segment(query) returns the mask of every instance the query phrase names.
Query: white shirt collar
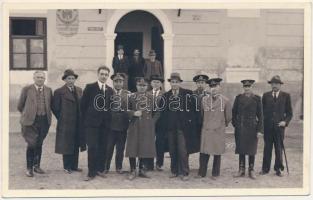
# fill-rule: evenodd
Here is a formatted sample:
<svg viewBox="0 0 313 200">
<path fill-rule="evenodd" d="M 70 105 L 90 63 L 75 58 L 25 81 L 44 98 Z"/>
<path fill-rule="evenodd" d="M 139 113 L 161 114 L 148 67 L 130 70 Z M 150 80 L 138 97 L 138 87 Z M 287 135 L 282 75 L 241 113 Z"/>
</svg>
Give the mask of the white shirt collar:
<svg viewBox="0 0 313 200">
<path fill-rule="evenodd" d="M 103 84 L 103 90 L 105 90 L 106 84 L 101 82 L 99 80 L 97 81 L 98 83 L 99 89 L 101 90 Z"/>
<path fill-rule="evenodd" d="M 114 88 L 115 93 L 119 95 L 121 94 L 122 90 L 121 88 L 119 91 Z"/>
<path fill-rule="evenodd" d="M 40 87 L 36 85 L 35 83 L 34 85 L 37 91 L 39 88 L 42 88 L 43 90 L 43 86 Z"/>
<path fill-rule="evenodd" d="M 280 91 L 279 89 L 276 93 L 276 97 L 278 97 L 280 92 Z M 276 92 L 272 91 L 272 95 L 274 98 L 274 93 Z"/>
</svg>

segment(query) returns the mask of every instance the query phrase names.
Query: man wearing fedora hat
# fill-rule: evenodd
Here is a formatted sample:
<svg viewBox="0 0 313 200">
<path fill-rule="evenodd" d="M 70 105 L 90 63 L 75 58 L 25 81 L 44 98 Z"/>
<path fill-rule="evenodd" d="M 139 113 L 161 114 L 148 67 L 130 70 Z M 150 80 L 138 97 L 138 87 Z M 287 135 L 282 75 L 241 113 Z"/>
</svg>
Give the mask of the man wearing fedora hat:
<svg viewBox="0 0 313 200">
<path fill-rule="evenodd" d="M 52 90 L 44 84 L 45 80 L 45 73 L 42 71 L 35 71 L 33 75 L 34 84 L 28 85 L 23 88 L 18 102 L 17 109 L 21 113 L 21 117 L 20 121 L 22 128 L 22 134 L 27 144 L 26 156 L 27 166 L 26 176 L 30 177 L 34 176 L 33 172 L 41 174 L 45 173 L 40 167 L 41 158 L 42 152 L 42 148 L 43 142 L 48 132 L 51 122 L 51 116 L 52 118 L 51 110 L 52 94 Z"/>
<path fill-rule="evenodd" d="M 136 77 L 142 77 L 144 76 L 143 71 L 144 66 L 145 62 L 145 61 L 142 57 L 140 53 L 139 49 L 134 49 L 133 53 L 133 57 L 130 60 L 129 73 L 128 90 L 132 92 L 135 92 L 136 90 Z"/>
<path fill-rule="evenodd" d="M 127 112 L 128 95 L 131 93 L 123 88 L 125 76 L 123 73 L 112 74 L 111 78 L 113 82 L 113 92 L 111 108 L 111 130 L 108 136 L 107 152 L 106 159 L 106 172 L 109 171 L 112 158 L 115 146 L 115 163 L 116 173 L 123 174 L 122 167 L 126 139 L 129 122 L 129 118 Z"/>
<path fill-rule="evenodd" d="M 161 77 L 164 77 L 163 69 L 162 65 L 160 61 L 156 59 L 156 52 L 154 50 L 150 50 L 149 55 L 149 59 L 145 61 L 144 70 L 143 68 L 144 76 L 145 78 L 149 80 L 152 75 L 157 75 Z"/>
<path fill-rule="evenodd" d="M 184 181 L 188 180 L 189 171 L 188 160 L 188 154 L 192 151 L 195 141 L 194 139 L 195 137 L 193 133 L 191 123 L 194 116 L 194 112 L 192 100 L 192 91 L 187 89 L 182 88 L 180 85 L 183 80 L 181 79 L 180 74 L 173 72 L 168 80 L 170 83 L 171 89 L 163 95 L 166 105 L 164 109 L 162 115 L 166 118 L 163 120 L 167 123 L 165 125 L 168 136 L 168 141 L 169 149 L 171 160 L 171 174 L 170 178 L 179 177 Z"/>
<path fill-rule="evenodd" d="M 257 135 L 263 132 L 263 113 L 262 108 L 261 97 L 257 95 L 253 94 L 252 87 L 254 80 L 247 79 L 242 81 L 244 93 L 236 96 L 232 110 L 232 123 L 235 129 L 235 138 L 236 146 L 235 153 L 239 155 L 239 170 L 235 177 L 245 177 L 245 166 L 246 154 L 249 159 L 249 166 L 248 164 L 249 172 L 249 176 L 252 180 L 256 178 L 254 170 L 255 155 L 257 151 L 258 138 Z"/>
<path fill-rule="evenodd" d="M 128 89 L 128 81 L 129 67 L 130 65 L 128 57 L 125 55 L 124 54 L 124 49 L 123 45 L 118 45 L 117 48 L 117 52 L 116 56 L 113 57 L 112 66 L 113 69 L 115 74 L 118 73 L 124 73 L 125 75 L 124 85 L 123 87 L 124 89 Z"/>
<path fill-rule="evenodd" d="M 82 88 L 75 86 L 75 82 L 78 77 L 72 69 L 66 69 L 62 78 L 65 83 L 63 86 L 55 90 L 52 103 L 52 110 L 57 120 L 56 137 L 55 148 L 55 152 L 63 155 L 63 165 L 65 173 L 72 173 L 72 171 L 83 171 L 78 167 L 79 153 L 79 147 L 82 151 L 86 150 L 85 140 L 82 133 L 81 128 L 81 118 L 80 109 L 79 105 L 82 94 Z"/>
<path fill-rule="evenodd" d="M 269 173 L 271 165 L 272 151 L 274 144 L 275 152 L 275 161 L 274 168 L 277 176 L 282 176 L 281 171 L 284 170 L 282 154 L 282 144 L 284 137 L 284 133 L 285 129 L 288 125 L 291 120 L 293 115 L 290 95 L 280 89 L 283 83 L 280 78 L 281 77 L 277 75 L 272 77 L 272 79 L 267 83 L 271 84 L 272 90 L 263 94 L 262 101 L 263 106 L 264 124 L 264 145 L 263 160 L 262 171 L 259 173 L 262 175 Z"/>
</svg>

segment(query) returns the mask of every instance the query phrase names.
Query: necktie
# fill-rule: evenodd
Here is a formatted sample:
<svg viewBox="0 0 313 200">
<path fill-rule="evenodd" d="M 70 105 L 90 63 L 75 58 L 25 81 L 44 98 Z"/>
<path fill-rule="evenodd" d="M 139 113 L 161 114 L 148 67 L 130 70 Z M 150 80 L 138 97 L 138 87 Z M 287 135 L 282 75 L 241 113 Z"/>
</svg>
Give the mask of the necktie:
<svg viewBox="0 0 313 200">
<path fill-rule="evenodd" d="M 38 90 L 40 94 L 42 91 L 42 87 L 39 87 Z"/>
<path fill-rule="evenodd" d="M 277 97 L 277 92 L 272 93 L 274 94 L 274 100 L 276 103 Z"/>
<path fill-rule="evenodd" d="M 102 84 L 101 89 L 101 93 L 104 94 L 104 84 Z"/>
</svg>

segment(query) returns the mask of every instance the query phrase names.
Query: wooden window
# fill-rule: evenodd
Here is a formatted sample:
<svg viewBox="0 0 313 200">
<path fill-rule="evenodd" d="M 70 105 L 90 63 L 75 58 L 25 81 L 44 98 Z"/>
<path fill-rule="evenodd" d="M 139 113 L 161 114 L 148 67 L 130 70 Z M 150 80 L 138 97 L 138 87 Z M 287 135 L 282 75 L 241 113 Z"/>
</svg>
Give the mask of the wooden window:
<svg viewBox="0 0 313 200">
<path fill-rule="evenodd" d="M 47 70 L 47 55 L 46 18 L 29 18 L 12 17 L 10 20 L 10 70 Z"/>
</svg>

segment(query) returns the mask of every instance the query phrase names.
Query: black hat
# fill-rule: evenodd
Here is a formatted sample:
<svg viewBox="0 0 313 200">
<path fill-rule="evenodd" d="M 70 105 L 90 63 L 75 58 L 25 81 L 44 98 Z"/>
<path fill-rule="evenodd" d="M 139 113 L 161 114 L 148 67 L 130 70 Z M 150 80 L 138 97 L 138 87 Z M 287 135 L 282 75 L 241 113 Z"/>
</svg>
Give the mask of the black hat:
<svg viewBox="0 0 313 200">
<path fill-rule="evenodd" d="M 213 86 L 219 85 L 222 80 L 221 78 L 213 78 L 211 80 L 210 78 L 207 82 L 211 88 Z"/>
<path fill-rule="evenodd" d="M 179 73 L 175 72 L 173 72 L 172 74 L 171 72 L 170 78 L 168 80 L 169 82 L 173 79 L 179 80 L 180 82 L 184 81 L 182 80 Z"/>
<path fill-rule="evenodd" d="M 209 79 L 209 77 L 208 76 L 203 74 L 199 74 L 199 75 L 194 76 L 193 80 L 194 82 L 203 81 L 207 82 Z"/>
<path fill-rule="evenodd" d="M 110 76 L 111 80 L 115 81 L 113 80 L 124 80 L 125 78 L 125 74 L 123 73 L 118 73 L 111 75 L 111 78 Z"/>
<path fill-rule="evenodd" d="M 124 49 L 123 45 L 118 45 L 117 48 L 117 50 Z"/>
<path fill-rule="evenodd" d="M 270 81 L 268 81 L 269 84 L 274 83 L 278 83 L 283 84 L 283 83 L 280 78 L 280 76 L 276 75 L 275 76 L 274 75 Z"/>
<path fill-rule="evenodd" d="M 251 86 L 255 81 L 256 80 L 246 79 L 244 80 L 243 80 L 240 82 L 244 85 L 242 86 Z"/>
<path fill-rule="evenodd" d="M 157 75 L 151 75 L 150 80 L 150 81 L 154 80 L 158 80 L 162 82 L 163 84 L 164 80 L 161 76 Z"/>
<path fill-rule="evenodd" d="M 74 73 L 75 72 L 71 69 L 67 69 L 64 71 L 64 75 L 62 76 L 62 80 L 66 79 L 68 76 L 74 76 L 76 80 L 78 77 L 78 75 Z"/>
<path fill-rule="evenodd" d="M 149 52 L 149 56 L 153 55 L 157 55 L 156 54 L 155 50 L 150 50 Z"/>
<path fill-rule="evenodd" d="M 147 79 L 143 77 L 136 77 L 136 85 L 148 85 L 149 81 Z"/>
</svg>

